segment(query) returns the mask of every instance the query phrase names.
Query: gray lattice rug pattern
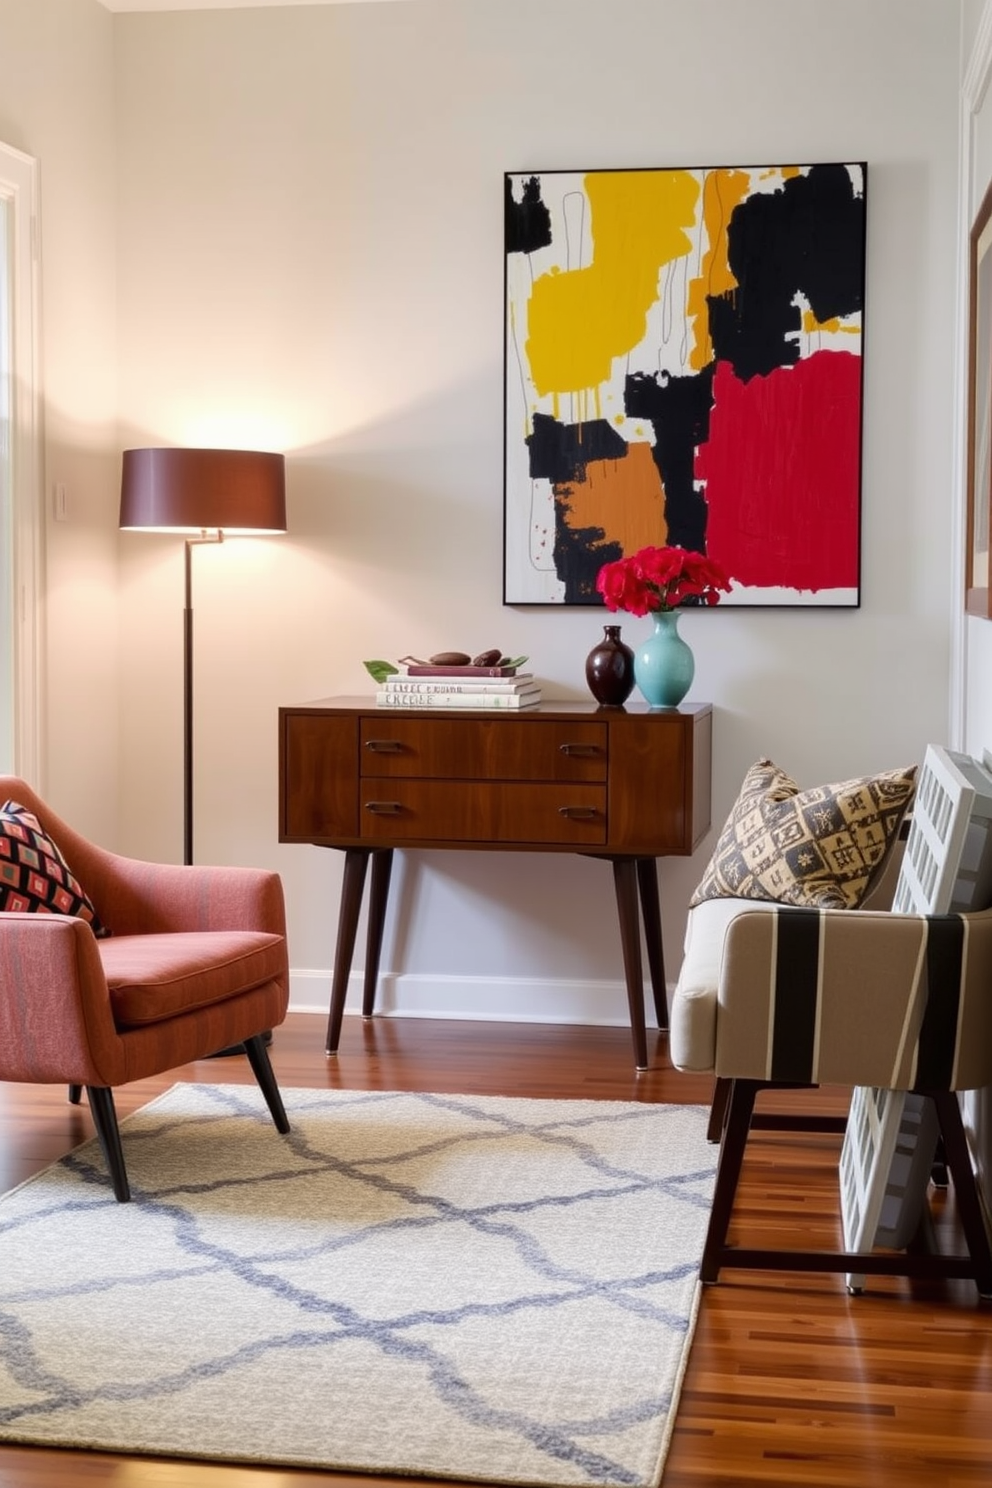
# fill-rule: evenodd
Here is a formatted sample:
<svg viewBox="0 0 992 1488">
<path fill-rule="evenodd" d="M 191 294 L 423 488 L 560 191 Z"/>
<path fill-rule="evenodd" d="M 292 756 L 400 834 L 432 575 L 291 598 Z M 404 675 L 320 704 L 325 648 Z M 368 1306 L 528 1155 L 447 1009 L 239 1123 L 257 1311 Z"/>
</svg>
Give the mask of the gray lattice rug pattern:
<svg viewBox="0 0 992 1488">
<path fill-rule="evenodd" d="M 697 1276 L 716 1166 L 703 1107 L 397 1093 L 286 1090 L 292 1133 L 280 1138 L 253 1087 L 180 1085 L 121 1124 L 134 1202 L 114 1202 L 96 1143 L 81 1148 L 0 1200 L 0 1440 L 126 1452 L 534 1485 L 651 1484 L 659 1480 L 695 1316 Z"/>
</svg>

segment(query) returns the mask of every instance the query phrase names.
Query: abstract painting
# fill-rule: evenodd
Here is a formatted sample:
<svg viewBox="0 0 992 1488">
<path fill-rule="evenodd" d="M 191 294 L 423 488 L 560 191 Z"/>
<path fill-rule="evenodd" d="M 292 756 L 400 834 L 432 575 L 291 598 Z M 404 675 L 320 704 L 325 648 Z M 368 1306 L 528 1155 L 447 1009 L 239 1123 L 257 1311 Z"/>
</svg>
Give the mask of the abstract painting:
<svg viewBox="0 0 992 1488">
<path fill-rule="evenodd" d="M 601 566 L 647 545 L 677 545 L 709 555 L 734 581 L 720 605 L 855 606 L 859 604 L 866 181 L 864 162 L 788 166 L 523 172 L 505 176 L 505 263 L 504 604 L 599 605 L 594 579 Z"/>
</svg>

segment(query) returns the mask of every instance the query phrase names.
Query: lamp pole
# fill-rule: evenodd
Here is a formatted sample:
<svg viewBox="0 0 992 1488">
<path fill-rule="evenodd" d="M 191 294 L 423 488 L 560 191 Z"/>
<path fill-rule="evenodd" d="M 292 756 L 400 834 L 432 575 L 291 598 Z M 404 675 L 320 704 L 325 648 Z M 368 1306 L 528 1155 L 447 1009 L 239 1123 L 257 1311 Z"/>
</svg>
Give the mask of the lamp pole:
<svg viewBox="0 0 992 1488">
<path fill-rule="evenodd" d="M 203 529 L 198 537 L 190 537 L 185 540 L 184 668 L 184 865 L 191 865 L 193 861 L 193 619 L 192 594 L 192 550 L 195 545 L 223 542 L 224 535 L 222 529 L 212 534 Z"/>
</svg>

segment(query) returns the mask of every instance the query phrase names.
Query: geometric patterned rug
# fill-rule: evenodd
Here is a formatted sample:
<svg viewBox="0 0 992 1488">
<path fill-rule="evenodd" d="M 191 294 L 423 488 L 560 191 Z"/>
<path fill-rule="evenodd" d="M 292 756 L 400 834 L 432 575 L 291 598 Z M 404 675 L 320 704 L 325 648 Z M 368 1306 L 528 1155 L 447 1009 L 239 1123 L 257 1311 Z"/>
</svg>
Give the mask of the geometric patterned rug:
<svg viewBox="0 0 992 1488">
<path fill-rule="evenodd" d="M 660 1480 L 695 1318 L 699 1266 L 712 1193 L 716 1148 L 706 1142 L 707 1110 L 701 1106 L 285 1089 L 291 1133 L 280 1137 L 255 1086 L 182 1084 L 121 1123 L 133 1202 L 116 1204 L 96 1142 L 88 1143 L 0 1200 L 0 1441 L 226 1461 L 529 1485 L 654 1485 Z"/>
</svg>

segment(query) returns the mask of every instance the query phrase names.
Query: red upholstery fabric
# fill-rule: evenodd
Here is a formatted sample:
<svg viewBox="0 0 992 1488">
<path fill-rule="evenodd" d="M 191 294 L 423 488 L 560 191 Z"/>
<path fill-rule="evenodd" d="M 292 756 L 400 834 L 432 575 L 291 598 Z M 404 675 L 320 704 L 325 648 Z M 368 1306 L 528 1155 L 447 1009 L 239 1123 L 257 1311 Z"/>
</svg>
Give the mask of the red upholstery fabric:
<svg viewBox="0 0 992 1488">
<path fill-rule="evenodd" d="M 147 1025 L 226 1000 L 235 994 L 252 989 L 280 977 L 285 950 L 281 937 L 256 931 L 196 931 L 118 937 L 102 942 L 98 948 L 109 990 L 112 1012 L 118 1028 Z"/>
<path fill-rule="evenodd" d="M 249 868 L 155 865 L 113 854 L 92 844 L 57 817 L 23 780 L 0 776 L 0 799 L 14 798 L 35 813 L 90 896 L 111 938 L 99 942 L 84 921 L 62 915 L 0 914 L 0 1080 L 112 1086 L 174 1068 L 278 1026 L 285 1017 L 289 993 L 284 902 L 278 874 Z"/>
</svg>

